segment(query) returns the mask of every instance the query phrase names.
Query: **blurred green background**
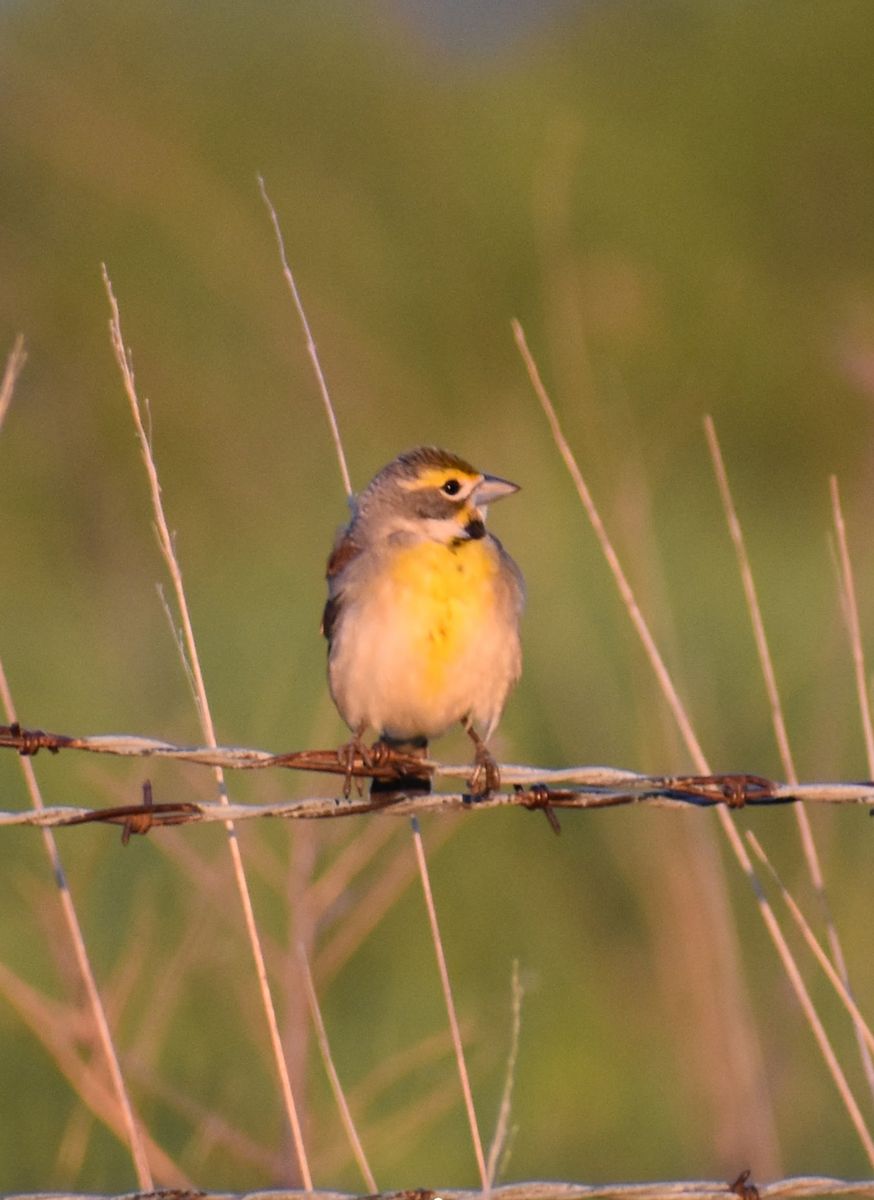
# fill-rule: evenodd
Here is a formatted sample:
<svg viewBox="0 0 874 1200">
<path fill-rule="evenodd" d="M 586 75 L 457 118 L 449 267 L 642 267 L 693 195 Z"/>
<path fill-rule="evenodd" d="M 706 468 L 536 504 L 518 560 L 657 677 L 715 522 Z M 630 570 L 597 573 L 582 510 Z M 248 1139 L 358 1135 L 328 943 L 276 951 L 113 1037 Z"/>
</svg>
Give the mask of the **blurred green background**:
<svg viewBox="0 0 874 1200">
<path fill-rule="evenodd" d="M 869 0 L 647 0 L 564 4 L 550 16 L 472 4 L 462 26 L 437 5 L 113 0 L 6 1 L 0 7 L 0 354 L 23 332 L 30 356 L 0 436 L 0 650 L 22 722 L 66 733 L 133 732 L 198 743 L 197 717 L 154 585 L 163 580 L 142 465 L 109 341 L 100 263 L 111 275 L 142 398 L 148 397 L 165 504 L 178 547 L 219 740 L 277 750 L 338 744 L 345 733 L 328 700 L 319 625 L 325 556 L 346 508 L 327 427 L 256 179 L 261 172 L 278 213 L 359 487 L 402 448 L 435 441 L 524 487 L 491 521 L 526 573 L 525 672 L 495 741 L 502 758 L 558 766 L 592 762 L 661 773 L 690 769 L 531 389 L 509 331 L 517 316 L 714 769 L 782 775 L 741 590 L 701 426 L 713 414 L 752 559 L 801 778 L 866 778 L 866 764 L 829 538 L 828 476 L 840 477 L 865 633 L 874 623 L 872 420 L 874 386 L 874 21 Z M 510 1040 L 510 975 L 516 958 L 526 987 L 506 1179 L 620 1180 L 804 1172 L 853 1176 L 873 1173 L 824 1067 L 714 815 L 628 812 L 567 814 L 558 840 L 540 815 L 516 811 L 423 822 L 484 1138 L 493 1128 Z M 334 1053 L 380 1188 L 477 1183 L 406 825 L 383 817 L 289 829 L 278 823 L 240 831 L 318 1184 L 361 1191 L 308 1030 L 294 950 L 301 938 L 311 951 Z M 122 849 L 116 831 L 90 827 L 59 833 L 61 851 L 137 1105 L 156 1141 L 197 1186 L 245 1189 L 291 1179 L 281 1106 L 221 830 L 162 831 Z M 39 834 L 9 829 L 0 842 L 0 1189 L 125 1189 L 136 1183 L 126 1152 L 70 1087 L 58 1045 L 96 1061 Z M 864 809 L 810 814 L 857 997 L 871 1010 L 872 827 Z M 45 803 L 130 804 L 148 775 L 159 801 L 213 796 L 209 775 L 183 767 L 39 756 Z M 821 930 L 792 812 L 735 818 L 756 831 Z M 867 1117 L 873 1113 L 846 1018 L 805 956 L 802 967 Z M 312 794 L 330 785 L 305 779 L 231 778 L 233 800 Z M 15 755 L 0 757 L 0 808 L 28 805 Z M 448 760 L 469 752 L 450 737 L 437 748 Z"/>
</svg>

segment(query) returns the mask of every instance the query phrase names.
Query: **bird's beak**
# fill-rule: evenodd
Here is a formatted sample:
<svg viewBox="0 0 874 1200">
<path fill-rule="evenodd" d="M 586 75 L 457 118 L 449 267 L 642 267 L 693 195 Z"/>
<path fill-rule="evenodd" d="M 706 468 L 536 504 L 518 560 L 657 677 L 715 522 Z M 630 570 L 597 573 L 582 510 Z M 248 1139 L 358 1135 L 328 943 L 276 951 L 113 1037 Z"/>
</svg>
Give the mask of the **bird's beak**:
<svg viewBox="0 0 874 1200">
<path fill-rule="evenodd" d="M 498 477 L 484 474 L 482 481 L 473 491 L 471 498 L 477 508 L 485 509 L 489 505 L 500 499 L 510 495 L 520 490 L 519 485 Z"/>
</svg>

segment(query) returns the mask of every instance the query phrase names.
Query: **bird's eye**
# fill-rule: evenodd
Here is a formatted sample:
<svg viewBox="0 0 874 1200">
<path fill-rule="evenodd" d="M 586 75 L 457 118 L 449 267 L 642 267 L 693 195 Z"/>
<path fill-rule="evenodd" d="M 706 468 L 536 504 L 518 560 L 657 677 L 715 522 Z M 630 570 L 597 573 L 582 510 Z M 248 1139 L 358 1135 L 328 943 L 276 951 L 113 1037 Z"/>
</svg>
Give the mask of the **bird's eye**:
<svg viewBox="0 0 874 1200">
<path fill-rule="evenodd" d="M 461 484 L 459 480 L 455 478 L 449 478 L 442 486 L 441 490 L 448 496 L 454 496 L 458 494 L 461 488 Z"/>
</svg>

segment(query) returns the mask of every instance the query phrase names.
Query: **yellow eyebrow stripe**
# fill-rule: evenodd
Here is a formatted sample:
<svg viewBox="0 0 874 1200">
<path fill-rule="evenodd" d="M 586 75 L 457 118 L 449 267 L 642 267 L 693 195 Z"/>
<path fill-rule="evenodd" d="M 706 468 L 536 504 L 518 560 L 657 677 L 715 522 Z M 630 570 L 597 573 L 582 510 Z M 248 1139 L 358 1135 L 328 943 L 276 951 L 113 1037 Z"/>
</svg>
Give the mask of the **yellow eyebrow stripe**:
<svg viewBox="0 0 874 1200">
<path fill-rule="evenodd" d="M 450 479 L 455 478 L 461 480 L 473 480 L 478 479 L 479 475 L 473 475 L 455 468 L 429 468 L 413 479 L 399 479 L 399 485 L 408 491 L 430 489 L 439 489 Z"/>
</svg>

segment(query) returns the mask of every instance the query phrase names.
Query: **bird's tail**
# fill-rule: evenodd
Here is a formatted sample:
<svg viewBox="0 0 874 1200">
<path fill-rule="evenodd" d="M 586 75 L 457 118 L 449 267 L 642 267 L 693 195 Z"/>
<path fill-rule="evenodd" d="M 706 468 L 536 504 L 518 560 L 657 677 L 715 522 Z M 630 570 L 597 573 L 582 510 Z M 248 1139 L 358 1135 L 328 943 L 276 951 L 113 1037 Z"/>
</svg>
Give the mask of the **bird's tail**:
<svg viewBox="0 0 874 1200">
<path fill-rule="evenodd" d="M 386 778 L 374 778 L 371 782 L 370 794 L 380 796 L 395 794 L 426 794 L 431 792 L 431 775 L 424 770 L 419 774 L 414 770 Z M 397 739 L 383 735 L 378 743 L 397 753 L 425 760 L 428 752 L 428 740 L 423 737 L 404 739 Z"/>
</svg>

